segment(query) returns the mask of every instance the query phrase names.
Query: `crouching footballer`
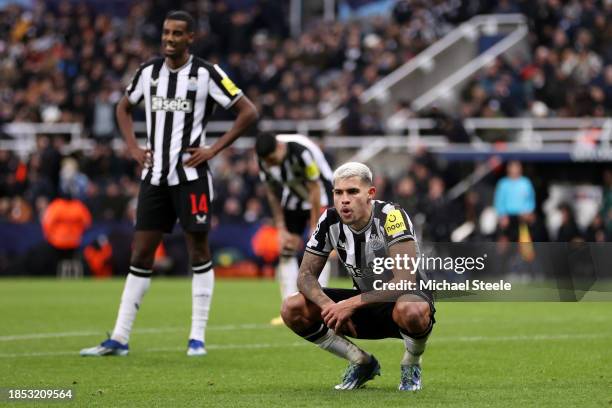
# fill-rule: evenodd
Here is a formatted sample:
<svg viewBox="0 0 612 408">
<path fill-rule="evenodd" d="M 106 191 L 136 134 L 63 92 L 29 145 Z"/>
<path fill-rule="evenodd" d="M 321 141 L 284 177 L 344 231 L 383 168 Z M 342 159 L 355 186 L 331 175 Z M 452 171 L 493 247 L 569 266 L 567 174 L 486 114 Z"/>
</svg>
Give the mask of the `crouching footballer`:
<svg viewBox="0 0 612 408">
<path fill-rule="evenodd" d="M 421 357 L 433 327 L 435 310 L 432 293 L 420 291 L 374 291 L 374 281 L 397 282 L 406 279 L 416 283 L 427 278 L 419 271 L 408 271 L 396 266 L 381 273 L 374 273 L 372 267 L 375 258 L 403 256 L 416 257 L 418 248 L 411 221 L 403 209 L 394 204 L 373 199 L 376 191 L 372 183 L 372 171 L 362 163 L 350 162 L 339 167 L 333 174 L 333 192 L 334 206 L 323 213 L 308 243 L 298 276 L 298 292 L 284 300 L 280 314 L 287 326 L 301 337 L 336 355 L 349 361 L 349 365 L 340 384 L 334 387 L 339 390 L 357 389 L 380 373 L 380 365 L 376 358 L 353 343 L 347 338 L 367 339 L 402 338 L 406 349 L 400 364 L 400 390 L 416 391 L 422 388 Z M 317 279 L 326 263 L 329 254 L 334 249 L 353 279 L 354 289 L 322 288 Z"/>
</svg>

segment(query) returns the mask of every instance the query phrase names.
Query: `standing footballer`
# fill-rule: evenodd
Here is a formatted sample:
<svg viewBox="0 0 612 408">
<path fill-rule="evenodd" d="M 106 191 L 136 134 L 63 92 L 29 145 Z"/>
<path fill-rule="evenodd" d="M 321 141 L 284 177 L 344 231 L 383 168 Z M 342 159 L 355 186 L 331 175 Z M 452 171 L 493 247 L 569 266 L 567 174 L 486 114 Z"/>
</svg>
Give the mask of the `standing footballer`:
<svg viewBox="0 0 612 408">
<path fill-rule="evenodd" d="M 281 253 L 277 274 L 281 288 L 282 300 L 297 292 L 298 255 L 302 245 L 302 237 L 307 228 L 312 234 L 322 211 L 332 204 L 332 170 L 320 148 L 312 141 L 305 136 L 297 134 L 293 135 L 286 134 L 276 135 L 265 133 L 258 135 L 255 146 L 260 170 L 260 177 L 265 183 L 268 202 L 272 211 L 275 225 L 279 230 Z M 329 265 L 326 265 L 318 280 L 324 288 L 329 280 Z M 278 325 L 283 323 L 281 317 L 272 319 L 271 324 Z M 280 189 L 280 197 L 274 192 Z"/>
<path fill-rule="evenodd" d="M 350 362 L 341 383 L 335 389 L 358 389 L 380 372 L 380 365 L 374 356 L 364 351 L 344 336 L 362 339 L 403 338 L 405 351 L 401 364 L 400 390 L 415 391 L 421 389 L 421 356 L 424 352 L 427 339 L 432 330 L 435 311 L 432 294 L 418 290 L 418 281 L 427 278 L 418 271 L 408 271 L 395 267 L 380 274 L 374 272 L 372 266 L 377 258 L 417 257 L 418 248 L 411 221 L 403 209 L 394 204 L 373 199 L 376 190 L 372 183 L 372 172 L 364 164 L 353 162 L 340 166 L 333 174 L 333 193 L 334 207 L 323 213 L 306 247 L 306 252 L 299 271 L 298 282 L 299 292 L 284 300 L 281 315 L 287 326 L 300 336 L 326 350 Z M 354 283 L 354 289 L 321 288 L 317 279 L 332 249 L 336 250 L 340 259 L 350 273 Z M 409 291 L 377 292 L 374 282 L 378 278 L 392 283 L 406 279 L 414 283 L 417 290 Z"/>
<path fill-rule="evenodd" d="M 182 10 L 168 13 L 163 23 L 162 46 L 164 56 L 141 65 L 116 109 L 118 123 L 131 155 L 143 168 L 130 268 L 125 285 L 114 330 L 109 338 L 97 346 L 80 350 L 83 356 L 127 355 L 129 336 L 142 299 L 150 285 L 155 251 L 161 241 L 163 234 L 171 232 L 178 218 L 184 231 L 192 269 L 192 322 L 188 343 L 187 356 L 205 355 L 205 332 L 213 291 L 214 277 L 208 240 L 210 202 L 213 198 L 212 181 L 207 162 L 241 135 L 257 120 L 258 114 L 251 102 L 218 65 L 214 65 L 190 54 L 189 48 L 194 39 L 195 21 L 190 15 Z M 205 146 L 206 124 L 216 105 L 236 111 L 237 115 L 232 127 L 211 146 Z M 134 134 L 131 109 L 144 100 L 147 128 L 147 145 L 144 149 L 138 145 Z"/>
</svg>

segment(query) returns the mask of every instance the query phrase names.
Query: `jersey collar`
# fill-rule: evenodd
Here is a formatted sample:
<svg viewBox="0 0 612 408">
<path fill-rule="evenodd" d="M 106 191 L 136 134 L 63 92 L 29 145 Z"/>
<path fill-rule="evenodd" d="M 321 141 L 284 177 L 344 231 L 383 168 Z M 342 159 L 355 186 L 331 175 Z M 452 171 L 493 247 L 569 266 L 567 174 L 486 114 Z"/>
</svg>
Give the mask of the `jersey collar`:
<svg viewBox="0 0 612 408">
<path fill-rule="evenodd" d="M 177 73 L 187 66 L 192 62 L 193 58 L 193 54 L 190 54 L 190 55 L 186 63 L 179 67 L 175 69 L 171 69 L 166 63 L 164 59 L 164 65 L 165 65 L 167 70 L 171 73 Z"/>
</svg>

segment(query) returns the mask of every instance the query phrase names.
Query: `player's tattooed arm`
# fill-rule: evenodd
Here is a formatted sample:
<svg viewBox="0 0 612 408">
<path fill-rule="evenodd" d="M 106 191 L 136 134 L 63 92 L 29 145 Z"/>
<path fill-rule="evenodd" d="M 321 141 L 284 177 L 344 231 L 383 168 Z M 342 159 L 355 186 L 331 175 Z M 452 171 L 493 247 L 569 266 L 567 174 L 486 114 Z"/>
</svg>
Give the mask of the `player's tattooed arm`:
<svg viewBox="0 0 612 408">
<path fill-rule="evenodd" d="M 321 308 L 333 301 L 324 293 L 318 281 L 318 278 L 327 260 L 327 257 L 315 255 L 307 251 L 306 250 L 300 268 L 297 283 L 299 291 L 309 300 Z"/>
</svg>

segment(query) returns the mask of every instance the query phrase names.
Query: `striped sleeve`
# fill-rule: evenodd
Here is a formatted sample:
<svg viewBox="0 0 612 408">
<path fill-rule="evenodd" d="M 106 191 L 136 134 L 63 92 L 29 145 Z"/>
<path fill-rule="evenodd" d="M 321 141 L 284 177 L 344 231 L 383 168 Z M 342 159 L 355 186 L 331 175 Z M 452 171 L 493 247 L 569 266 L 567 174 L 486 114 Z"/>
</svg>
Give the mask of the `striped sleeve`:
<svg viewBox="0 0 612 408">
<path fill-rule="evenodd" d="M 307 180 L 314 181 L 318 180 L 320 177 L 320 171 L 318 166 L 312 154 L 308 149 L 304 149 L 300 155 L 300 160 L 303 164 L 305 177 Z"/>
<path fill-rule="evenodd" d="M 209 70 L 210 74 L 209 85 L 209 94 L 217 103 L 226 109 L 230 108 L 242 95 L 242 90 L 238 88 L 222 69 L 215 63 Z"/>
<path fill-rule="evenodd" d="M 386 215 L 383 227 L 385 232 L 384 236 L 388 247 L 396 243 L 403 241 L 416 241 L 416 237 L 412 223 L 405 211 L 400 206 L 389 204 L 384 207 L 382 212 L 387 214 Z"/>
<path fill-rule="evenodd" d="M 305 251 L 315 254 L 315 255 L 327 257 L 333 248 L 331 243 L 329 231 L 328 213 L 329 209 L 324 212 L 319 219 L 317 226 L 311 236 L 310 239 L 306 245 Z"/>
<path fill-rule="evenodd" d="M 136 72 L 130 83 L 126 89 L 126 96 L 131 104 L 134 105 L 138 104 L 142 100 L 144 93 L 144 84 L 143 77 L 142 73 L 147 64 L 142 64 Z"/>
</svg>

